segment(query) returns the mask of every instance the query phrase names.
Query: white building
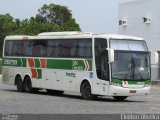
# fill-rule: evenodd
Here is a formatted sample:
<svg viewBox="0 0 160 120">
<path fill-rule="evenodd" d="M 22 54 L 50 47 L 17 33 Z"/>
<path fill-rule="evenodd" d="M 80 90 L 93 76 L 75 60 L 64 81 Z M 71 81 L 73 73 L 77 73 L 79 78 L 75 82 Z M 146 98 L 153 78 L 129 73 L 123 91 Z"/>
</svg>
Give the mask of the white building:
<svg viewBox="0 0 160 120">
<path fill-rule="evenodd" d="M 159 54 L 160 56 L 160 11 L 160 0 L 133 0 L 135 1 L 124 2 L 119 4 L 119 22 L 118 33 L 123 34 L 132 35 L 142 37 L 145 39 L 151 51 L 157 51 Z M 152 63 L 152 78 L 153 80 L 157 80 L 160 79 L 160 64 L 154 65 Z"/>
</svg>

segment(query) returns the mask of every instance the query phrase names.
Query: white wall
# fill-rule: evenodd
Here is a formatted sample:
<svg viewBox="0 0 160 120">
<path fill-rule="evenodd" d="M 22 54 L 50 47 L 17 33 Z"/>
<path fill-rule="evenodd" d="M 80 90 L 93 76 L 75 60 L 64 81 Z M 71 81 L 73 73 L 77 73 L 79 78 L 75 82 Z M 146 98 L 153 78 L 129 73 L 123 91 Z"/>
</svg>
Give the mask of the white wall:
<svg viewBox="0 0 160 120">
<path fill-rule="evenodd" d="M 118 31 L 118 33 L 123 34 L 133 35 L 141 37 L 144 37 L 148 44 L 150 50 L 156 51 L 160 51 L 160 11 L 160 0 L 137 0 L 139 1 L 134 1 L 130 2 L 122 3 L 119 4 L 119 19 L 126 19 L 128 25 L 126 26 L 119 26 Z M 143 22 L 143 17 L 150 17 L 151 19 L 151 24 L 147 24 Z"/>
<path fill-rule="evenodd" d="M 160 0 L 138 0 L 134 1 L 122 3 L 119 4 L 119 20 L 126 20 L 127 22 L 127 26 L 119 26 L 118 29 L 118 33 L 120 34 L 124 34 L 137 36 L 142 37 L 146 40 L 147 44 L 148 44 L 149 50 L 156 51 L 160 51 Z M 157 80 L 159 79 L 158 75 L 160 71 L 159 72 L 159 67 L 158 65 L 152 64 L 152 80 Z M 149 24 L 144 23 L 143 18 L 144 17 L 152 18 L 151 19 L 151 23 Z"/>
</svg>

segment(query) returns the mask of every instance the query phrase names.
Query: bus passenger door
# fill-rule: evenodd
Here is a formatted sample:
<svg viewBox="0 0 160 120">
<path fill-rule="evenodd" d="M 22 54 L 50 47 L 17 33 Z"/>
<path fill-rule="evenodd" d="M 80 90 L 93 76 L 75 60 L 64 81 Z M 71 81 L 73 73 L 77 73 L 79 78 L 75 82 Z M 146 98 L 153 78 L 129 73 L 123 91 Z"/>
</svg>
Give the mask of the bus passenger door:
<svg viewBox="0 0 160 120">
<path fill-rule="evenodd" d="M 109 70 L 108 57 L 108 53 L 106 49 L 107 47 L 107 39 L 101 38 L 96 38 L 95 41 L 95 65 L 96 71 L 95 69 L 96 75 L 97 76 L 93 83 L 94 84 L 95 92 L 96 93 L 102 95 L 106 95 L 108 94 L 109 84 Z"/>
</svg>

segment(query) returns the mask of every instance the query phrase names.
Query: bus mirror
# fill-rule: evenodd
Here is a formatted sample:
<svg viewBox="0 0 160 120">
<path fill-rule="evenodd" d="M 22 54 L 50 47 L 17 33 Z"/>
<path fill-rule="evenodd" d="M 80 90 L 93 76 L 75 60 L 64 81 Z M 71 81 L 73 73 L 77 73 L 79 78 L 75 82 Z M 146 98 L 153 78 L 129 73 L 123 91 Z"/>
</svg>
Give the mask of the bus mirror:
<svg viewBox="0 0 160 120">
<path fill-rule="evenodd" d="M 151 64 L 157 65 L 159 61 L 159 56 L 157 52 L 152 52 L 151 50 Z"/>
<path fill-rule="evenodd" d="M 109 61 L 107 62 L 112 63 L 114 62 L 114 50 L 109 48 L 107 48 L 108 52 L 108 59 Z"/>
</svg>

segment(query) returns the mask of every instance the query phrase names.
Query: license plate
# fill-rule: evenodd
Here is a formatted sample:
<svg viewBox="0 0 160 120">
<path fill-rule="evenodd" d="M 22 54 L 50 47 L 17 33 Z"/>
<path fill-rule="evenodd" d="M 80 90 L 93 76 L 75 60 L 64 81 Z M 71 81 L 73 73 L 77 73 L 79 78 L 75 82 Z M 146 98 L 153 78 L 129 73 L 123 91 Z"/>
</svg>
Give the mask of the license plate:
<svg viewBox="0 0 160 120">
<path fill-rule="evenodd" d="M 130 90 L 130 93 L 136 93 L 136 90 Z"/>
</svg>

